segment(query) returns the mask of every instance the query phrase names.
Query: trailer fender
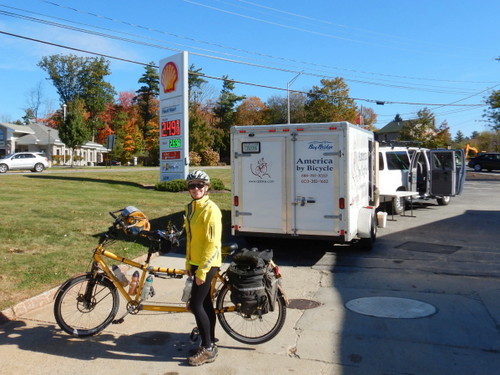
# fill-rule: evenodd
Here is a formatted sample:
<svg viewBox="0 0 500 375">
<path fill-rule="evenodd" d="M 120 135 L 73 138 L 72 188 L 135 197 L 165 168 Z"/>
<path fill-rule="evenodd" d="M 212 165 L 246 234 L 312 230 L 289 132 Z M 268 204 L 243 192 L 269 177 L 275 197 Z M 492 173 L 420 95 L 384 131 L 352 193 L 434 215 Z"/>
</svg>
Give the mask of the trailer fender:
<svg viewBox="0 0 500 375">
<path fill-rule="evenodd" d="M 375 216 L 375 207 L 368 206 L 361 208 L 358 214 L 357 227 L 358 225 L 358 238 L 371 238 L 376 227 Z"/>
</svg>

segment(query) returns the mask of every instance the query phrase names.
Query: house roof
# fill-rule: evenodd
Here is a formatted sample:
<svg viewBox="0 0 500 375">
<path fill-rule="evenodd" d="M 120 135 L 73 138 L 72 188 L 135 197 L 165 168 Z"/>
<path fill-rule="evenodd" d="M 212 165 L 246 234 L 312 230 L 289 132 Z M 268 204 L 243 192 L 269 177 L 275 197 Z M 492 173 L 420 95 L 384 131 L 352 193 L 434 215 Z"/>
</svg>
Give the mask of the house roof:
<svg viewBox="0 0 500 375">
<path fill-rule="evenodd" d="M 18 125 L 6 123 L 0 123 L 0 124 L 9 128 L 20 134 L 18 139 L 16 140 L 16 144 L 21 145 L 31 145 L 35 144 L 40 145 L 54 145 L 61 146 L 65 144 L 60 140 L 58 130 L 38 123 L 31 123 L 28 125 Z M 111 151 L 104 146 L 98 143 L 92 142 L 88 142 L 82 146 L 82 148 L 93 149 L 103 152 L 107 152 Z"/>
<path fill-rule="evenodd" d="M 12 130 L 15 133 L 19 133 L 15 136 L 18 136 L 22 134 L 34 134 L 34 132 L 29 126 L 25 125 L 19 125 L 10 123 L 0 122 L 0 126 L 2 126 Z"/>
<path fill-rule="evenodd" d="M 411 121 L 412 120 L 402 120 L 404 121 L 397 122 L 393 121 L 389 123 L 385 126 L 376 132 L 379 133 L 399 133 L 403 127 L 405 125 Z"/>
<path fill-rule="evenodd" d="M 31 123 L 27 126 L 34 132 L 32 134 L 23 136 L 19 138 L 16 142 L 17 144 L 24 145 L 36 144 L 43 145 L 47 145 L 51 144 L 56 145 L 64 145 L 59 138 L 59 134 L 57 130 L 38 123 Z"/>
</svg>

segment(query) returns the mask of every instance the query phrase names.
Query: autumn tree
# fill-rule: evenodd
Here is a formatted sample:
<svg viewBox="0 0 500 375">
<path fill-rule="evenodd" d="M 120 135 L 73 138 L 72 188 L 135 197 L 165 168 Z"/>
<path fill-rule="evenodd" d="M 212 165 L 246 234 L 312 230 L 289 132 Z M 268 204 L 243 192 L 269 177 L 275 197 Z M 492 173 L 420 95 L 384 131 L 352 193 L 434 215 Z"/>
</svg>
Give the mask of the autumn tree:
<svg viewBox="0 0 500 375">
<path fill-rule="evenodd" d="M 235 121 L 235 125 L 261 125 L 265 123 L 266 105 L 262 102 L 260 98 L 254 96 L 243 100 L 241 104 L 237 107 Z"/>
<path fill-rule="evenodd" d="M 320 81 L 323 87 L 315 86 L 308 92 L 305 106 L 307 122 L 326 122 L 347 121 L 352 123 L 356 123 L 357 111 L 357 107 L 353 99 L 349 98 L 349 88 L 342 78 L 338 77 L 334 79 L 323 79 Z"/>
<path fill-rule="evenodd" d="M 377 121 L 377 116 L 375 112 L 372 108 L 362 106 L 359 111 L 358 115 L 361 121 L 360 125 L 364 125 L 365 126 L 370 130 L 374 131 L 375 129 L 376 128 L 372 125 Z"/>
</svg>

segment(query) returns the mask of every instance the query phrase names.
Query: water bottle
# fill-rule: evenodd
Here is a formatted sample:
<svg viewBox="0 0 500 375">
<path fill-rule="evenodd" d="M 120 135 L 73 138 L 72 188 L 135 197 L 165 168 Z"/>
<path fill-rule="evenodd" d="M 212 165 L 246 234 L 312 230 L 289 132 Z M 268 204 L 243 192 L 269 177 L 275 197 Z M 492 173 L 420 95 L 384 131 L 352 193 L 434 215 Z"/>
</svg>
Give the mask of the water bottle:
<svg viewBox="0 0 500 375">
<path fill-rule="evenodd" d="M 153 275 L 149 275 L 146 279 L 141 293 L 141 299 L 144 301 L 153 296 L 154 294 L 154 290 L 152 285 L 153 283 Z"/>
<path fill-rule="evenodd" d="M 186 302 L 188 302 L 191 294 L 191 291 L 193 283 L 193 279 L 190 275 L 186 280 L 181 299 L 181 301 Z"/>
<path fill-rule="evenodd" d="M 113 265 L 112 268 L 112 270 L 114 274 L 117 278 L 120 284 L 124 287 L 126 287 L 129 283 L 129 281 L 117 265 Z"/>
<path fill-rule="evenodd" d="M 132 296 L 136 295 L 137 291 L 137 287 L 139 278 L 139 272 L 137 271 L 136 270 L 133 274 L 132 279 L 129 286 L 128 294 Z"/>
</svg>

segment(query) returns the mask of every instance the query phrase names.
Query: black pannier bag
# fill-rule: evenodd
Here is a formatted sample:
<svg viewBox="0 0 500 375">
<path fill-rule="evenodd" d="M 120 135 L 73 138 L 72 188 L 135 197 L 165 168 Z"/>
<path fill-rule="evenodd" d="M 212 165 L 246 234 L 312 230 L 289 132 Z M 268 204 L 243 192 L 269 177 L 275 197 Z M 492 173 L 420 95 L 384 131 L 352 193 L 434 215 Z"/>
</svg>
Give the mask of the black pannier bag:
<svg viewBox="0 0 500 375">
<path fill-rule="evenodd" d="M 249 249 L 244 249 L 233 257 L 227 272 L 228 278 L 231 285 L 231 300 L 235 305 L 239 307 L 239 311 L 247 315 L 265 314 L 274 310 L 277 296 L 279 279 L 277 279 L 273 269 L 270 264 L 273 254 L 273 250 L 264 250 L 260 251 L 255 248 Z"/>
</svg>

